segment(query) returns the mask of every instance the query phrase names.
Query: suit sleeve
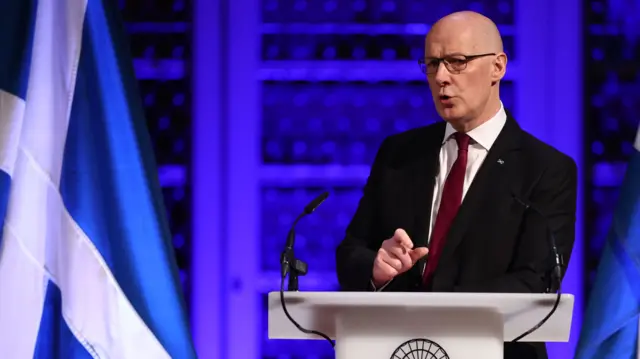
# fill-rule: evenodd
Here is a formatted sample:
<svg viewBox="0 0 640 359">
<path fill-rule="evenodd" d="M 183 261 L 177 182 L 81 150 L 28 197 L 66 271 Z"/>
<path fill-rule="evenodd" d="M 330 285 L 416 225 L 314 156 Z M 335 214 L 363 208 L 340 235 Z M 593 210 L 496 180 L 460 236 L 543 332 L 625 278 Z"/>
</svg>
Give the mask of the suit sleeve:
<svg viewBox="0 0 640 359">
<path fill-rule="evenodd" d="M 526 210 L 520 229 L 519 239 L 514 256 L 507 274 L 490 281 L 479 283 L 474 283 L 456 287 L 454 291 L 467 292 L 502 292 L 541 293 L 546 291 L 549 281 L 551 253 L 546 222 L 543 217 L 531 210 Z M 573 160 L 563 157 L 563 160 L 554 162 L 543 175 L 531 194 L 530 201 L 547 217 L 549 225 L 554 233 L 559 253 L 564 259 L 565 268 L 568 263 L 575 239 L 576 204 L 577 200 L 577 167 Z"/>
<path fill-rule="evenodd" d="M 336 249 L 336 271 L 341 290 L 348 291 L 374 291 L 378 289 L 373 286 L 372 278 L 373 266 L 377 252 L 376 243 L 380 242 L 378 237 L 380 232 L 377 227 L 376 222 L 377 211 L 376 206 L 377 201 L 376 197 L 377 189 L 385 159 L 385 152 L 389 142 L 386 138 L 378 150 L 356 211 L 346 230 L 345 236 Z"/>
</svg>

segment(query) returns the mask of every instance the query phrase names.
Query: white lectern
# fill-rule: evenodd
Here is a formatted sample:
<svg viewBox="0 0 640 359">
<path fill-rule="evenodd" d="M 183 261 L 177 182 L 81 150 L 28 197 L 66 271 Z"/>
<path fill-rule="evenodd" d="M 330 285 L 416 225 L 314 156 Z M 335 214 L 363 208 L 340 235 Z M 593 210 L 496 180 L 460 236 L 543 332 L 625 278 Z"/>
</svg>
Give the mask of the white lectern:
<svg viewBox="0 0 640 359">
<path fill-rule="evenodd" d="M 537 324 L 548 314 L 555 302 L 557 294 L 436 293 L 365 292 L 285 292 L 285 302 L 289 313 L 303 328 L 320 331 L 336 340 L 335 351 L 337 359 L 410 359 L 414 358 L 457 359 L 492 359 L 503 358 L 503 342 L 512 340 Z M 543 342 L 564 342 L 569 340 L 574 298 L 571 294 L 563 294 L 557 309 L 546 323 L 520 341 Z M 268 334 L 270 339 L 324 339 L 318 336 L 302 333 L 287 318 L 281 305 L 279 292 L 270 292 L 268 306 Z"/>
</svg>

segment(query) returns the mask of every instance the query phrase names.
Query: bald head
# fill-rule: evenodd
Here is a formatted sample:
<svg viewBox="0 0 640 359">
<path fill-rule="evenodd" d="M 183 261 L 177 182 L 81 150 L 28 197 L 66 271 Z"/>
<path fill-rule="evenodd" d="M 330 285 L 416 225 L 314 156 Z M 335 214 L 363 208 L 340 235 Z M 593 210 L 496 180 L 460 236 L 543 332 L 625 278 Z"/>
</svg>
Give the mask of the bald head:
<svg viewBox="0 0 640 359">
<path fill-rule="evenodd" d="M 469 47 L 468 51 L 476 51 L 500 53 L 504 51 L 502 39 L 496 24 L 490 19 L 483 15 L 472 11 L 461 11 L 446 16 L 437 21 L 432 27 L 428 33 L 426 41 L 434 40 L 450 42 L 459 42 L 460 46 Z"/>
<path fill-rule="evenodd" d="M 467 131 L 478 126 L 493 116 L 500 108 L 499 84 L 506 72 L 507 57 L 503 50 L 503 43 L 498 29 L 494 22 L 479 13 L 468 11 L 462 11 L 445 16 L 434 24 L 427 35 L 425 41 L 424 71 L 427 75 L 427 79 L 438 113 L 459 131 Z"/>
</svg>

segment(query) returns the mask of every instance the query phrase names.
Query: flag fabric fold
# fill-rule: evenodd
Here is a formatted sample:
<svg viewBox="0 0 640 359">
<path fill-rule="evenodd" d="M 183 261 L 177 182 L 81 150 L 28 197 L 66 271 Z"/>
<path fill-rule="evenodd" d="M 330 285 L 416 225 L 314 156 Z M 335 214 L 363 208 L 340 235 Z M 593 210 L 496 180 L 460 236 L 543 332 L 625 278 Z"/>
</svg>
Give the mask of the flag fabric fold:
<svg viewBox="0 0 640 359">
<path fill-rule="evenodd" d="M 3 20 L 0 24 L 0 219 L 3 225 L 0 245 L 0 358 L 154 358 L 196 358 L 191 339 L 152 151 L 124 33 L 115 0 L 8 0 L 0 3 Z"/>
<path fill-rule="evenodd" d="M 613 219 L 612 227 L 604 247 L 598 268 L 594 285 L 591 291 L 578 345 L 576 351 L 575 359 L 640 359 L 638 349 L 640 314 L 640 130 L 639 128 L 634 147 L 636 151 L 631 155 Z"/>
</svg>

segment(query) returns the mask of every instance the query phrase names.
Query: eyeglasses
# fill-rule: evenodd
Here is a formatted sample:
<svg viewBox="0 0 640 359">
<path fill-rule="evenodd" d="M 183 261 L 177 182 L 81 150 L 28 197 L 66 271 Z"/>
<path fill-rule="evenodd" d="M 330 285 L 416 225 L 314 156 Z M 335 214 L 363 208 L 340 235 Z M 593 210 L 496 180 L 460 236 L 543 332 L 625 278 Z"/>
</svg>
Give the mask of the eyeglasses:
<svg viewBox="0 0 640 359">
<path fill-rule="evenodd" d="M 417 60 L 421 70 L 425 74 L 433 74 L 437 72 L 441 61 L 444 62 L 445 66 L 449 72 L 457 74 L 466 69 L 468 62 L 469 62 L 478 58 L 495 55 L 495 53 L 484 53 L 486 54 L 468 55 L 453 55 L 442 58 L 428 57 Z"/>
</svg>

